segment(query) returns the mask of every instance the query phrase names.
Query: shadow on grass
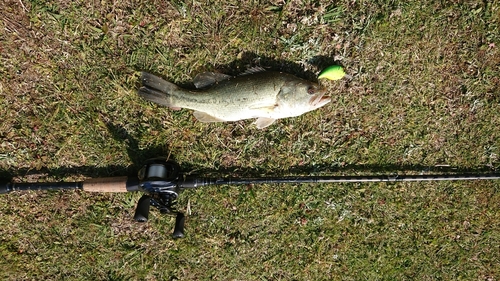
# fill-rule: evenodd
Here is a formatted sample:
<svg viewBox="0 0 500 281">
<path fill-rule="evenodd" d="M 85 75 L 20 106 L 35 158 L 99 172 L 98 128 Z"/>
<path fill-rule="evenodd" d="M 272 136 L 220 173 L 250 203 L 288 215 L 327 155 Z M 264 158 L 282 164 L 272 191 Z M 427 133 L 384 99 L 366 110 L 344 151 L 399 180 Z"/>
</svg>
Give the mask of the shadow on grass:
<svg viewBox="0 0 500 281">
<path fill-rule="evenodd" d="M 293 176 L 359 176 L 392 175 L 405 175 L 403 174 L 414 175 L 422 174 L 429 175 L 454 174 L 487 174 L 496 173 L 497 171 L 488 167 L 466 168 L 447 166 L 406 165 L 391 164 L 377 165 L 348 165 L 341 167 L 326 163 L 317 165 L 308 165 L 294 166 L 272 171 L 261 169 L 244 170 L 244 167 L 231 167 L 221 168 L 216 171 L 212 170 L 200 170 L 198 174 L 209 175 L 224 177 L 228 176 L 233 177 L 270 177 Z"/>
<path fill-rule="evenodd" d="M 181 171 L 197 171 L 196 175 L 202 176 L 221 177 L 263 177 L 300 176 L 359 175 L 369 176 L 374 175 L 433 174 L 490 174 L 498 171 L 488 167 L 462 168 L 464 167 L 418 165 L 380 164 L 346 165 L 341 167 L 331 163 L 320 163 L 322 164 L 286 167 L 273 171 L 257 168 L 245 169 L 245 167 L 220 167 L 216 170 L 210 170 L 194 164 L 186 164 L 181 167 Z M 138 145 L 138 138 L 129 134 L 124 128 L 107 122 L 106 125 L 115 140 L 127 143 L 127 154 L 133 164 L 129 166 L 113 165 L 102 167 L 83 166 L 75 167 L 44 168 L 40 170 L 19 169 L 15 170 L 0 171 L 0 180 L 9 182 L 13 177 L 30 178 L 34 175 L 48 175 L 52 177 L 84 176 L 94 178 L 100 177 L 123 176 L 135 177 L 139 169 L 145 164 L 148 159 L 157 158 L 166 158 L 175 161 L 175 157 L 169 153 L 168 148 L 162 147 L 151 147 L 147 149 L 140 149 Z"/>
<path fill-rule="evenodd" d="M 270 177 L 293 176 L 365 176 L 388 175 L 416 175 L 420 174 L 431 175 L 462 174 L 487 174 L 498 173 L 498 171 L 487 167 L 465 168 L 448 166 L 444 167 L 441 166 L 437 167 L 421 165 L 399 165 L 395 164 L 375 165 L 348 165 L 341 168 L 326 164 L 310 166 L 306 165 L 300 166 L 290 167 L 283 169 L 271 171 L 257 168 L 247 169 L 244 167 L 222 167 L 216 170 L 203 169 L 199 166 L 193 165 L 181 165 L 181 171 L 197 171 L 196 175 L 207 177 L 232 177 L 236 178 L 241 177 Z M 146 159 L 142 162 L 139 162 L 127 167 L 118 165 L 112 165 L 104 167 L 93 167 L 89 166 L 71 167 L 63 167 L 52 169 L 30 170 L 25 169 L 5 171 L 0 171 L 0 179 L 3 181 L 10 181 L 13 177 L 22 178 L 29 178 L 34 175 L 47 175 L 58 178 L 73 176 L 83 176 L 91 178 L 119 176 L 123 176 L 136 177 L 138 171 L 146 161 L 148 159 L 163 157 L 167 158 L 164 154 L 141 154 L 140 159 Z"/>
<path fill-rule="evenodd" d="M 278 60 L 274 58 L 264 56 L 260 56 L 251 52 L 245 52 L 240 55 L 240 58 L 226 65 L 216 65 L 214 68 L 215 71 L 232 75 L 237 75 L 245 71 L 250 68 L 257 66 L 262 67 L 268 70 L 280 71 L 285 72 L 313 81 L 317 81 L 317 73 L 312 73 L 314 72 L 304 70 L 304 65 L 298 63 L 285 60 Z M 331 65 L 341 65 L 341 63 L 333 59 L 335 58 L 328 56 L 316 56 L 309 59 L 307 63 L 313 66 L 319 70 L 323 69 Z"/>
<path fill-rule="evenodd" d="M 197 171 L 198 175 L 210 175 L 240 177 L 248 177 L 306 175 L 328 175 L 333 174 L 338 175 L 357 174 L 375 175 L 386 174 L 401 174 L 406 173 L 415 174 L 426 173 L 424 174 L 450 173 L 456 174 L 491 173 L 497 171 L 487 167 L 468 168 L 445 166 L 436 167 L 425 165 L 376 164 L 368 165 L 348 165 L 340 167 L 331 163 L 323 163 L 310 166 L 306 165 L 284 168 L 272 171 L 258 168 L 246 169 L 242 167 L 222 167 L 216 170 L 207 170 L 193 164 L 181 167 L 183 171 Z M 104 167 L 81 166 L 77 167 L 62 167 L 50 169 L 44 168 L 40 170 L 20 169 L 0 171 L 0 179 L 9 180 L 15 177 L 28 177 L 32 175 L 46 174 L 55 177 L 65 177 L 75 175 L 80 175 L 88 177 L 131 176 L 136 176 L 138 171 L 148 159 L 163 157 L 175 161 L 175 157 L 171 156 L 167 147 L 152 147 L 145 149 L 140 149 L 138 140 L 141 136 L 133 136 L 125 129 L 109 122 L 104 122 L 115 140 L 127 143 L 127 154 L 133 164 L 129 166 L 111 165 Z M 270 70 L 287 72 L 312 81 L 317 80 L 317 74 L 310 71 L 305 71 L 303 65 L 293 62 L 258 55 L 251 52 L 246 52 L 241 54 L 239 58 L 227 64 L 211 66 L 203 66 L 198 72 L 214 71 L 231 75 L 237 75 L 252 67 L 258 66 Z M 334 64 L 341 65 L 330 56 L 317 56 L 310 59 L 308 63 L 314 66 L 319 70 Z M 178 83 L 179 87 L 194 88 L 190 80 Z M 141 86 L 138 80 L 137 89 Z"/>
<path fill-rule="evenodd" d="M 196 74 L 208 71 L 216 72 L 234 76 L 238 75 L 253 67 L 261 67 L 267 70 L 274 71 L 279 71 L 289 73 L 302 78 L 312 81 L 317 81 L 317 73 L 305 70 L 303 65 L 298 63 L 285 60 L 280 60 L 265 56 L 260 56 L 252 52 L 243 52 L 238 58 L 227 64 L 209 65 L 201 66 Z M 333 56 L 316 56 L 309 59 L 307 63 L 320 70 L 332 65 L 341 65 L 341 63 L 334 60 Z M 190 89 L 195 89 L 195 88 L 191 81 L 180 81 L 177 85 L 183 88 Z M 169 78 L 157 73 L 151 72 L 152 73 L 169 81 Z M 135 69 L 138 71 L 149 71 L 146 69 Z M 138 88 L 141 86 L 138 81 Z"/>
</svg>

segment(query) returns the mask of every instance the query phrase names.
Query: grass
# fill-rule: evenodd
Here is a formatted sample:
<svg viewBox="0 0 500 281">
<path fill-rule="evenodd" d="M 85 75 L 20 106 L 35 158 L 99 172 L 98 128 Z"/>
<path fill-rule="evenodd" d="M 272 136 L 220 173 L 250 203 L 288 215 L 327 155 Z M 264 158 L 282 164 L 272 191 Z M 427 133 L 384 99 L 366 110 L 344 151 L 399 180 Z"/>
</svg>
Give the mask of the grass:
<svg viewBox="0 0 500 281">
<path fill-rule="evenodd" d="M 68 180 L 134 174 L 148 157 L 171 156 L 188 172 L 220 171 L 244 176 L 266 174 L 315 174 L 433 173 L 456 171 L 496 171 L 500 165 L 500 91 L 500 1 L 273 1 L 269 2 L 209 1 L 8 1 L 0 7 L 0 167 L 2 176 L 18 182 Z M 188 200 L 193 213 L 187 218 L 186 239 L 170 240 L 174 219 L 153 212 L 145 225 L 131 220 L 139 194 L 92 194 L 81 192 L 19 192 L 0 196 L 0 272 L 3 280 L 256 280 L 499 280 L 500 244 L 499 182 L 484 182 L 387 183 L 320 185 L 277 185 L 208 187 L 183 193 L 180 206 L 185 210 Z M 266 130 L 257 130 L 250 120 L 227 123 L 203 124 L 195 121 L 190 110 L 174 111 L 145 102 L 136 95 L 140 70 L 151 71 L 179 84 L 188 84 L 197 73 L 211 70 L 234 74 L 256 65 L 282 70 L 313 80 L 322 68 L 337 62 L 343 65 L 352 79 L 322 82 L 332 95 L 332 104 L 299 117 L 280 120 Z"/>
</svg>

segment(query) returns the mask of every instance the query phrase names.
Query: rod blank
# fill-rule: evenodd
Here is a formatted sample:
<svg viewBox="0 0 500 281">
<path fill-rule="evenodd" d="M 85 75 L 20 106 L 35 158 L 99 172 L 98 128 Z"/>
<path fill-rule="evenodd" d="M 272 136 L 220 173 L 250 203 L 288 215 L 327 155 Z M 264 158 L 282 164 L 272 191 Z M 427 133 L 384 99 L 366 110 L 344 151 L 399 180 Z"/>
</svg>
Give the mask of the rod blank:
<svg viewBox="0 0 500 281">
<path fill-rule="evenodd" d="M 491 180 L 500 179 L 500 174 L 457 174 L 455 175 L 399 175 L 361 176 L 302 176 L 280 177 L 245 178 L 202 178 L 186 177 L 183 182 L 179 182 L 179 187 L 184 188 L 195 188 L 210 185 L 234 185 L 257 184 L 282 184 L 286 183 L 290 184 L 309 183 L 347 183 L 370 182 L 407 182 L 430 181 L 447 181 L 470 180 Z"/>
</svg>

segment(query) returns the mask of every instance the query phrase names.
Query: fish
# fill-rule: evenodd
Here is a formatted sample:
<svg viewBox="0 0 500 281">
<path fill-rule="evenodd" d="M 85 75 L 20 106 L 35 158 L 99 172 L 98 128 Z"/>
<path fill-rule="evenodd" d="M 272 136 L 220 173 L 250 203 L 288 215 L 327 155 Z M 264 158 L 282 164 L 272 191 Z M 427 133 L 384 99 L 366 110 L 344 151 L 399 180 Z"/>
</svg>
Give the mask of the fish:
<svg viewBox="0 0 500 281">
<path fill-rule="evenodd" d="M 332 99 L 326 95 L 326 89 L 318 84 L 295 76 L 291 74 L 277 71 L 267 71 L 261 68 L 253 68 L 237 76 L 232 76 L 215 72 L 206 72 L 198 74 L 192 81 L 196 89 L 192 90 L 182 88 L 157 76 L 143 71 L 141 75 L 142 86 L 138 91 L 139 96 L 151 102 L 177 110 L 183 108 L 194 110 L 193 114 L 199 122 L 228 122 L 256 118 L 254 123 L 258 129 L 266 128 L 279 119 L 298 116 L 321 107 L 329 103 Z"/>
</svg>

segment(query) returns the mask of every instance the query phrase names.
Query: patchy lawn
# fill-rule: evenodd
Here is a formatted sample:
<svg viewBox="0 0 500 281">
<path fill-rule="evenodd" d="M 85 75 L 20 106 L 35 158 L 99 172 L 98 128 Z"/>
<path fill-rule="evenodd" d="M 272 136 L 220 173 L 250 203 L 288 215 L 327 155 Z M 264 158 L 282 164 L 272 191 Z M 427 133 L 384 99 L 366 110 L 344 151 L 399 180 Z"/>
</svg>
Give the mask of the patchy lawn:
<svg viewBox="0 0 500 281">
<path fill-rule="evenodd" d="M 500 2 L 494 1 L 393 1 L 388 5 L 370 1 L 270 1 L 265 3 L 232 1 L 47 1 L 7 0 L 0 8 L 0 174 L 19 182 L 69 180 L 135 174 L 147 158 L 162 156 L 174 158 L 186 172 L 219 171 L 243 176 L 334 173 L 342 175 L 404 172 L 433 173 L 456 171 L 496 171 L 500 165 L 500 51 Z M 147 224 L 136 224 L 132 218 L 139 194 L 92 194 L 81 192 L 17 192 L 0 196 L 0 275 L 3 280 L 351 280 L 498 280 L 500 273 L 500 198 L 498 181 L 467 182 L 270 185 L 209 187 L 183 193 L 180 204 L 184 210 L 189 202 L 193 214 L 187 217 L 186 239 L 170 240 L 174 220 L 153 211 Z M 331 104 L 296 118 L 283 119 L 263 130 L 255 129 L 251 120 L 212 124 L 196 122 L 190 110 L 175 111 L 148 103 L 137 96 L 140 70 L 155 73 L 171 81 L 188 86 L 195 75 L 206 70 L 235 74 L 256 65 L 292 73 L 313 80 L 324 67 L 336 63 L 341 64 L 352 78 L 335 81 L 322 81 L 333 98 Z"/>
</svg>

